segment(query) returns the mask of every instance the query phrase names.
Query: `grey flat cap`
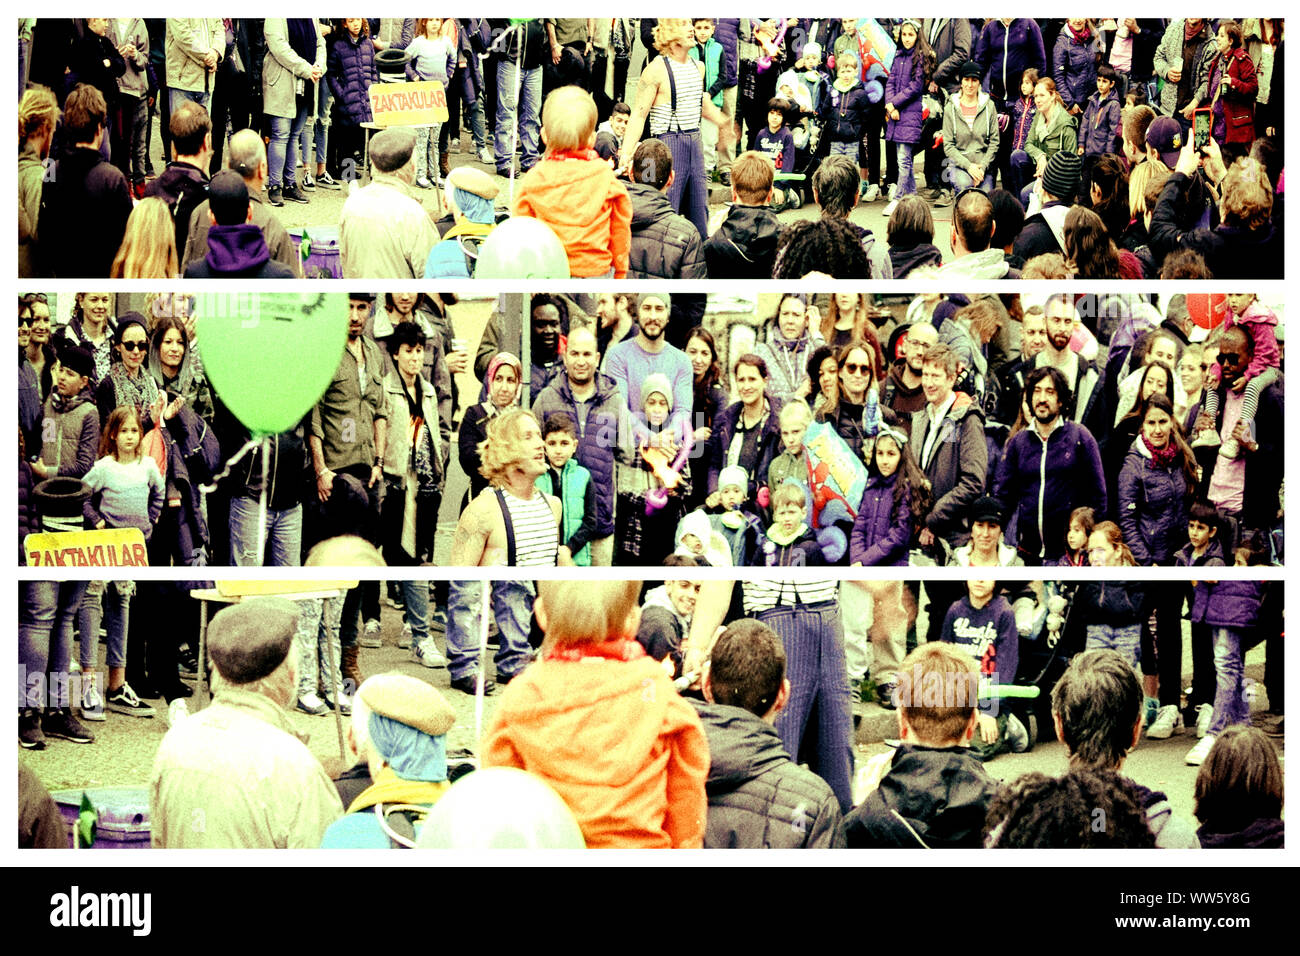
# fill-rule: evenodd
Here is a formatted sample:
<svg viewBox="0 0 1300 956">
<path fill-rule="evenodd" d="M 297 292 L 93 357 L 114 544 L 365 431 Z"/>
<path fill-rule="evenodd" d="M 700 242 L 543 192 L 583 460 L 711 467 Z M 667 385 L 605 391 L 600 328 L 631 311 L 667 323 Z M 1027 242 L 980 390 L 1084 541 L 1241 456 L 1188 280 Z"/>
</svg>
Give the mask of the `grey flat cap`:
<svg viewBox="0 0 1300 956">
<path fill-rule="evenodd" d="M 300 608 L 293 602 L 279 597 L 258 597 L 224 609 L 215 615 L 209 627 L 208 653 L 217 671 L 232 684 L 249 684 L 270 675 L 283 663 L 290 650 L 297 626 Z"/>
<path fill-rule="evenodd" d="M 416 140 L 415 132 L 408 128 L 394 127 L 382 130 L 371 137 L 369 145 L 369 154 L 371 162 L 380 172 L 388 173 L 400 169 L 409 162 L 414 151 Z"/>
</svg>

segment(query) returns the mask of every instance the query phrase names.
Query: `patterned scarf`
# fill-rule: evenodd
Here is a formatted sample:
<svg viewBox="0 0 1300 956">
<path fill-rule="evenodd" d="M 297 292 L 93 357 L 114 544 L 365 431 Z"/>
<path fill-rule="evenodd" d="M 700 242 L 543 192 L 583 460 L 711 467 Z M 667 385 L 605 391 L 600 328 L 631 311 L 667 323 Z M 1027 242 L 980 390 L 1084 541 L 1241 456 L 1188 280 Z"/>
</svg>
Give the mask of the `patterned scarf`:
<svg viewBox="0 0 1300 956">
<path fill-rule="evenodd" d="M 109 377 L 113 384 L 117 407 L 132 405 L 143 415 L 157 399 L 159 392 L 153 376 L 142 369 L 135 377 L 128 375 L 123 364 L 119 362 L 112 365 L 109 371 Z"/>
<path fill-rule="evenodd" d="M 1148 468 L 1154 469 L 1165 469 L 1170 467 L 1178 454 L 1179 449 L 1175 442 L 1170 439 L 1162 449 L 1157 449 L 1152 446 L 1144 433 L 1139 436 L 1151 456 Z"/>
</svg>

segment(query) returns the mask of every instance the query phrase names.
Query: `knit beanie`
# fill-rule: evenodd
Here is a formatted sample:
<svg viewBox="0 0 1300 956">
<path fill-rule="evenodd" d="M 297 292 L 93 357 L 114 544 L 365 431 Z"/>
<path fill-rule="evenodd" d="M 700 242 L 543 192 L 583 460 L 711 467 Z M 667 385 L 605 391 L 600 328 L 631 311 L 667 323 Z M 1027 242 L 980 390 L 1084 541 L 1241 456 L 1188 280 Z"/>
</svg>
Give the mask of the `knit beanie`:
<svg viewBox="0 0 1300 956">
<path fill-rule="evenodd" d="M 1082 166 L 1082 158 L 1073 153 L 1063 150 L 1056 153 L 1048 159 L 1042 178 L 1042 189 L 1066 203 L 1073 199 L 1081 178 Z"/>
</svg>

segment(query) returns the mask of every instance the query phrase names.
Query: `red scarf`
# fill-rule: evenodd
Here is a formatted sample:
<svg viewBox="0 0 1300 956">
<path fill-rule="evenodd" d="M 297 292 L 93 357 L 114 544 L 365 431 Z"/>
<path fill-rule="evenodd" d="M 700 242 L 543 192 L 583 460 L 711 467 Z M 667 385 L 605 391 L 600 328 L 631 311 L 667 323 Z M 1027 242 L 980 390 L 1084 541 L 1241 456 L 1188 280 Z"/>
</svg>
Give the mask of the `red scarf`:
<svg viewBox="0 0 1300 956">
<path fill-rule="evenodd" d="M 624 661 L 631 661 L 645 656 L 645 649 L 635 640 L 619 637 L 602 643 L 594 644 L 589 643 L 573 645 L 554 645 L 544 650 L 541 655 L 543 660 L 576 662 L 588 658 L 595 658 Z"/>
<path fill-rule="evenodd" d="M 596 152 L 590 149 L 580 149 L 576 150 L 558 150 L 548 151 L 543 158 L 549 159 L 562 160 L 568 159 L 585 160 L 591 160 L 599 158 Z"/>
<path fill-rule="evenodd" d="M 1086 23 L 1082 31 L 1076 31 L 1067 23 L 1066 25 L 1076 42 L 1081 43 L 1087 42 L 1091 37 L 1091 33 L 1090 29 Z"/>
<path fill-rule="evenodd" d="M 1152 446 L 1144 433 L 1139 436 L 1151 456 L 1150 469 L 1169 468 L 1180 450 L 1171 438 L 1162 449 L 1157 449 Z"/>
</svg>

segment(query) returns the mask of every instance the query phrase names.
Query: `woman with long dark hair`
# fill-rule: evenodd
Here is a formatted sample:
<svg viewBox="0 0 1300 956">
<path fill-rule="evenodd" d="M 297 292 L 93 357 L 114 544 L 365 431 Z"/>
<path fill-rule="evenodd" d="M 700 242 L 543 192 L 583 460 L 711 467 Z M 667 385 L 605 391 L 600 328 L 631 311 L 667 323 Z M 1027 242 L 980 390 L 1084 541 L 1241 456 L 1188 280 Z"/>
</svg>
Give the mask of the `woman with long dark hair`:
<svg viewBox="0 0 1300 956">
<path fill-rule="evenodd" d="M 830 422 L 849 446 L 854 455 L 861 460 L 867 436 L 863 426 L 863 416 L 868 397 L 878 386 L 871 354 L 864 343 L 858 342 L 843 346 L 836 355 L 839 374 L 836 401 L 828 405 L 817 415 L 817 420 Z"/>
<path fill-rule="evenodd" d="M 1141 263 L 1131 252 L 1119 250 L 1099 215 L 1092 210 L 1079 206 L 1074 206 L 1066 213 L 1064 255 L 1068 266 L 1073 270 L 1075 279 L 1139 279 L 1143 277 Z"/>
<path fill-rule="evenodd" d="M 727 405 L 727 392 L 721 382 L 722 373 L 713 336 L 702 326 L 696 326 L 687 333 L 686 354 L 692 365 L 693 377 L 693 398 L 692 421 L 695 446 L 690 457 L 691 490 L 687 505 L 692 509 L 703 503 L 708 494 L 708 473 L 710 461 L 707 452 L 707 445 L 716 420 Z"/>
<path fill-rule="evenodd" d="M 763 358 L 748 352 L 735 360 L 733 374 L 739 399 L 717 415 L 710 439 L 708 483 L 708 504 L 712 507 L 720 501 L 718 479 L 724 468 L 738 466 L 749 476 L 745 508 L 755 514 L 763 513 L 757 498 L 758 489 L 766 482 L 769 465 L 782 448 L 779 420 L 781 401 L 767 393 L 769 371 Z"/>
</svg>

